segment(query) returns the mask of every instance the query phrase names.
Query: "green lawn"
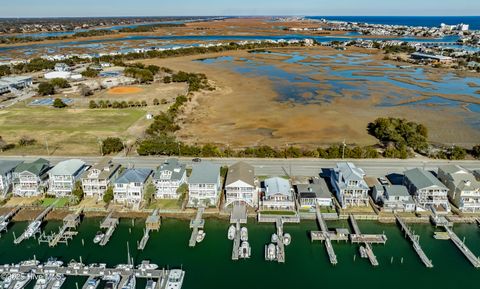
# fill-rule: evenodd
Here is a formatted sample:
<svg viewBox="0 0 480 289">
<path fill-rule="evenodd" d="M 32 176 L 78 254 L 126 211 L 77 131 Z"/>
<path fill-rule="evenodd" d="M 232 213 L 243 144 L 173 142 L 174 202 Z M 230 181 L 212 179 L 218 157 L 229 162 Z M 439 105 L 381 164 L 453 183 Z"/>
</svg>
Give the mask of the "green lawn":
<svg viewBox="0 0 480 289">
<path fill-rule="evenodd" d="M 295 212 L 291 211 L 270 211 L 266 210 L 268 211 L 261 211 L 261 214 L 266 215 L 295 215 Z"/>
<path fill-rule="evenodd" d="M 65 197 L 66 198 L 45 198 L 41 200 L 41 206 L 47 207 L 53 204 L 57 201 L 58 201 L 55 205 L 56 209 L 57 208 L 65 207 L 69 202 L 69 198 Z"/>
<path fill-rule="evenodd" d="M 156 200 L 151 203 L 149 207 L 149 209 L 180 209 L 180 207 L 179 200 L 171 199 L 166 199 L 164 200 Z"/>
</svg>

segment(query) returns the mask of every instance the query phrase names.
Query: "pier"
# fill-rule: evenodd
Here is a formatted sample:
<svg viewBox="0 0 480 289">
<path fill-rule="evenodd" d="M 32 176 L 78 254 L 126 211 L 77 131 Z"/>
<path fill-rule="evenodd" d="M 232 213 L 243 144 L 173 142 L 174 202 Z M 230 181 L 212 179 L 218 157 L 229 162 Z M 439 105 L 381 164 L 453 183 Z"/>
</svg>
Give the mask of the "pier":
<svg viewBox="0 0 480 289">
<path fill-rule="evenodd" d="M 39 237 L 38 241 L 39 243 L 43 242 L 48 243 L 49 247 L 54 247 L 60 243 L 68 244 L 69 240 L 73 239 L 73 237 L 79 233 L 76 230 L 76 229 L 80 223 L 81 219 L 82 209 L 80 209 L 76 212 L 68 215 L 63 219 L 63 223 L 62 227 L 60 227 L 58 232 L 48 236 L 44 233 Z"/>
<path fill-rule="evenodd" d="M 352 227 L 354 233 L 350 235 L 350 241 L 353 243 L 363 243 L 365 247 L 364 246 L 365 251 L 365 255 L 370 261 L 373 266 L 378 266 L 379 264 L 371 246 L 372 243 L 381 244 L 385 244 L 387 240 L 386 235 L 382 234 L 381 235 L 367 234 L 362 234 L 354 216 L 352 213 L 349 217 L 350 223 Z"/>
<path fill-rule="evenodd" d="M 415 235 L 400 216 L 396 215 L 395 216 L 398 224 L 399 224 L 402 231 L 405 232 L 405 236 L 409 239 L 412 244 L 415 251 L 427 268 L 433 268 L 433 265 L 431 261 L 426 255 L 421 247 L 419 243 L 419 235 Z"/>
<path fill-rule="evenodd" d="M 330 262 L 332 265 L 336 265 L 338 263 L 336 255 L 331 242 L 331 235 L 335 236 L 328 231 L 328 228 L 320 210 L 318 203 L 316 205 L 316 216 L 317 222 L 320 228 L 320 231 L 312 231 L 310 235 L 311 235 L 311 239 L 312 241 L 316 240 L 320 240 L 325 242 L 325 247 L 327 251 L 329 258 Z M 348 236 L 345 236 L 345 240 L 348 240 Z"/>
<path fill-rule="evenodd" d="M 443 226 L 450 237 L 450 238 L 457 247 L 465 256 L 472 264 L 475 268 L 479 268 L 480 266 L 480 260 L 465 244 L 453 231 L 449 226 Z"/>
<path fill-rule="evenodd" d="M 235 231 L 235 236 L 233 241 L 232 256 L 232 260 L 238 260 L 239 258 L 239 251 L 241 243 L 241 234 L 240 232 L 241 228 L 241 224 L 246 224 L 247 222 L 247 210 L 245 205 L 243 204 L 235 203 L 232 210 L 230 218 L 230 223 L 235 225 L 236 230 Z"/>
<path fill-rule="evenodd" d="M 277 218 L 276 224 L 278 240 L 277 245 L 277 261 L 280 263 L 284 263 L 285 261 L 285 249 L 283 229 L 283 222 L 282 218 Z"/>
<path fill-rule="evenodd" d="M 102 229 L 106 229 L 105 235 L 104 235 L 102 239 L 99 243 L 101 246 L 105 246 L 108 243 L 116 228 L 119 223 L 119 219 L 117 218 L 112 218 L 113 212 L 112 210 L 102 222 L 101 221 L 100 228 Z"/>
<path fill-rule="evenodd" d="M 12 218 L 20 211 L 20 206 L 17 206 L 13 208 L 5 215 L 0 216 L 0 237 L 2 232 L 7 232 L 9 226 Z"/>
<path fill-rule="evenodd" d="M 191 230 L 192 228 L 192 233 L 189 242 L 189 246 L 194 248 L 197 242 L 197 238 L 199 230 L 204 228 L 205 220 L 203 219 L 202 218 L 205 208 L 201 207 L 199 207 L 195 218 L 191 220 L 190 225 Z"/>
<path fill-rule="evenodd" d="M 235 236 L 233 241 L 232 256 L 232 260 L 237 261 L 235 260 L 239 260 L 239 250 L 241 242 L 241 238 L 240 229 L 241 229 L 240 224 L 238 221 L 235 226 Z"/>
<path fill-rule="evenodd" d="M 57 201 L 42 211 L 28 226 L 22 234 L 22 235 L 17 238 L 14 239 L 14 244 L 19 244 L 23 241 L 32 237 L 33 237 L 41 232 L 41 223 L 42 225 L 44 219 L 47 215 L 53 209 L 55 205 L 58 201 Z"/>
<path fill-rule="evenodd" d="M 160 218 L 158 209 L 155 209 L 152 214 L 148 217 L 147 218 L 145 224 L 144 234 L 141 240 L 138 244 L 137 248 L 139 249 L 137 250 L 144 250 L 145 247 L 149 239 L 150 235 L 150 231 L 154 230 L 157 231 L 160 229 L 161 223 L 161 218 Z"/>
</svg>

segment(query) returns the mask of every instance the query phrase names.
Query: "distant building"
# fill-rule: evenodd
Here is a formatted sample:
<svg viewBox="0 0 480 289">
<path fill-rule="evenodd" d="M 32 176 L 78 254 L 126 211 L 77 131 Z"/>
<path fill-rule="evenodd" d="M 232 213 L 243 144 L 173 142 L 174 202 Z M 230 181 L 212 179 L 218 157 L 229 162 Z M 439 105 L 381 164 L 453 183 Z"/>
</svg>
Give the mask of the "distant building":
<svg viewBox="0 0 480 289">
<path fill-rule="evenodd" d="M 263 193 L 261 204 L 261 209 L 266 210 L 288 210 L 295 211 L 295 205 L 294 192 L 291 185 L 289 180 L 282 178 L 278 177 L 274 177 L 265 180 L 262 187 Z"/>
<path fill-rule="evenodd" d="M 413 200 L 406 187 L 402 185 L 395 185 L 383 186 L 378 184 L 373 187 L 372 194 L 372 198 L 379 204 L 383 206 L 383 210 L 390 212 L 411 212 L 415 211 L 415 204 Z"/>
<path fill-rule="evenodd" d="M 146 188 L 146 184 L 153 171 L 149 169 L 143 168 L 134 168 L 125 170 L 114 182 L 114 202 L 120 203 L 131 206 L 135 208 L 139 208 L 141 203 L 144 198 L 144 192 Z"/>
<path fill-rule="evenodd" d="M 412 59 L 419 60 L 424 60 L 435 61 L 443 63 L 451 63 L 453 60 L 453 58 L 448 56 L 439 55 L 435 55 L 417 52 L 415 52 L 410 55 Z"/>
<path fill-rule="evenodd" d="M 353 163 L 347 162 L 340 163 L 337 163 L 336 168 L 332 169 L 330 181 L 335 192 L 338 200 L 343 209 L 352 206 L 368 206 L 369 198 L 368 194 L 369 188 L 365 180 L 364 181 L 365 174 L 363 170 L 356 167 Z"/>
<path fill-rule="evenodd" d="M 17 90 L 19 90 L 32 86 L 33 82 L 32 77 L 28 76 L 15 76 L 11 77 L 4 77 L 0 78 L 0 95 L 6 93 L 11 92 Z"/>
<path fill-rule="evenodd" d="M 447 186 L 449 190 L 448 197 L 453 204 L 463 212 L 475 213 L 480 211 L 480 183 L 472 173 L 461 167 L 456 165 L 447 165 L 449 166 L 439 167 L 438 176 L 442 183 Z"/>
<path fill-rule="evenodd" d="M 53 71 L 44 74 L 44 78 L 47 80 L 55 79 L 56 78 L 67 79 L 71 78 L 72 74 L 71 72 L 67 71 Z"/>
<path fill-rule="evenodd" d="M 56 63 L 54 69 L 55 71 L 60 72 L 66 72 L 71 70 L 70 68 L 67 64 L 63 63 Z"/>
<path fill-rule="evenodd" d="M 83 190 L 86 197 L 95 197 L 99 199 L 102 199 L 106 190 L 118 176 L 121 166 L 118 164 L 114 164 L 110 158 L 104 158 L 99 162 L 95 164 L 86 171 L 85 171 L 81 177 L 82 185 Z"/>
<path fill-rule="evenodd" d="M 80 181 L 80 177 L 87 168 L 86 164 L 82 160 L 76 159 L 70 159 L 59 163 L 50 170 L 48 174 L 49 176 L 49 184 L 48 193 L 57 197 L 63 197 L 71 195 L 77 181 Z"/>
<path fill-rule="evenodd" d="M 191 175 L 188 180 L 189 188 L 189 198 L 188 205 L 189 207 L 208 206 L 213 206 L 218 203 L 221 187 L 220 166 L 209 162 L 203 161 L 199 164 L 194 164 Z"/>
<path fill-rule="evenodd" d="M 154 175 L 153 181 L 156 189 L 155 197 L 158 199 L 179 199 L 180 197 L 178 190 L 181 185 L 186 183 L 187 178 L 186 175 L 186 168 L 185 164 L 180 164 L 177 159 L 168 159 L 161 165 L 157 169 Z"/>
<path fill-rule="evenodd" d="M 48 175 L 47 173 L 50 168 L 50 162 L 44 159 L 39 158 L 33 162 L 26 163 L 26 162 L 19 165 L 15 168 L 14 175 L 14 182 L 13 195 L 21 197 L 33 197 L 41 195 L 45 192 L 48 186 L 48 181 L 47 183 Z"/>
<path fill-rule="evenodd" d="M 413 197 L 418 207 L 424 210 L 433 209 L 439 213 L 450 212 L 450 206 L 448 200 L 448 188 L 444 185 L 431 173 L 423 169 L 415 168 L 405 172 L 404 183 Z"/>
<path fill-rule="evenodd" d="M 328 188 L 327 184 L 323 178 L 315 178 L 312 183 L 306 184 L 300 184 L 296 185 L 297 198 L 300 204 L 300 208 L 307 209 L 315 208 L 317 203 L 321 206 L 329 207 L 333 206 L 333 196 Z"/>
<path fill-rule="evenodd" d="M 9 193 L 12 184 L 13 178 L 13 173 L 15 169 L 18 165 L 22 163 L 21 161 L 10 161 L 6 160 L 8 161 L 0 161 L 0 198 L 2 198 L 6 197 L 7 193 Z"/>
<path fill-rule="evenodd" d="M 244 162 L 238 162 L 229 167 L 229 168 L 225 184 L 225 191 L 226 197 L 225 206 L 228 206 L 232 204 L 237 202 L 246 204 L 254 208 L 258 207 L 258 191 L 256 183 L 254 171 L 254 167 Z"/>
</svg>

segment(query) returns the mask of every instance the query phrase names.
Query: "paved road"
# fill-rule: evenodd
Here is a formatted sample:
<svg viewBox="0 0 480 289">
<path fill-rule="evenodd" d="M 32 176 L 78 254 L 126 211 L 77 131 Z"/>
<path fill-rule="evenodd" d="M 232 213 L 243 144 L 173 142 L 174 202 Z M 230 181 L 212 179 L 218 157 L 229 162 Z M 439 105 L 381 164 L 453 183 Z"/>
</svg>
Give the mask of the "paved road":
<svg viewBox="0 0 480 289">
<path fill-rule="evenodd" d="M 300 159 L 254 159 L 224 158 L 207 159 L 221 165 L 230 165 L 241 160 L 253 165 L 257 176 L 291 175 L 294 176 L 314 176 L 318 174 L 322 168 L 330 168 L 334 167 L 336 163 L 343 160 Z M 378 159 L 364 159 L 362 160 L 349 160 L 359 167 L 364 169 L 367 175 L 374 176 L 382 176 L 391 173 L 400 173 L 412 168 L 418 167 L 436 171 L 439 166 L 450 164 L 457 164 L 468 169 L 480 169 L 480 161 L 465 161 L 425 160 L 414 159 L 406 160 Z M 164 161 L 167 157 L 115 157 L 112 159 L 126 167 L 138 167 L 155 168 Z M 38 156 L 33 157 L 13 156 L 9 157 L 5 156 L 0 156 L 0 160 L 5 159 L 30 161 L 35 160 Z M 50 160 L 54 165 L 60 161 L 73 158 L 75 157 L 39 156 Z M 78 157 L 89 164 L 93 164 L 98 161 L 101 157 Z M 189 166 L 193 165 L 192 158 L 180 158 L 180 160 Z M 207 160 L 206 157 L 203 161 Z"/>
</svg>

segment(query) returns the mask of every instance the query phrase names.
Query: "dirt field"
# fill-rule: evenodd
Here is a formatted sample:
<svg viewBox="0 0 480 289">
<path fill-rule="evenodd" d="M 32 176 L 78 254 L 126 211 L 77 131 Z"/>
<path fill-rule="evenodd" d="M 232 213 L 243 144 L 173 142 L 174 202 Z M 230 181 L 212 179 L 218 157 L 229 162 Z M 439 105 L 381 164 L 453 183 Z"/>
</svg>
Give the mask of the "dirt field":
<svg viewBox="0 0 480 289">
<path fill-rule="evenodd" d="M 121 95 L 128 94 L 139 93 L 143 92 L 143 89 L 138 87 L 128 86 L 118 86 L 120 87 L 115 87 L 108 90 L 107 93 L 107 94 L 112 95 Z"/>
</svg>

